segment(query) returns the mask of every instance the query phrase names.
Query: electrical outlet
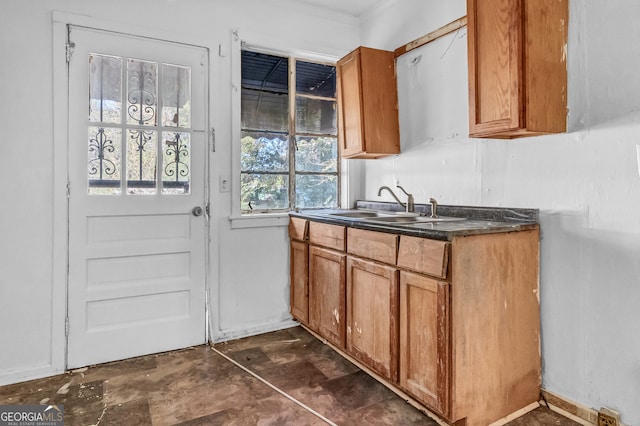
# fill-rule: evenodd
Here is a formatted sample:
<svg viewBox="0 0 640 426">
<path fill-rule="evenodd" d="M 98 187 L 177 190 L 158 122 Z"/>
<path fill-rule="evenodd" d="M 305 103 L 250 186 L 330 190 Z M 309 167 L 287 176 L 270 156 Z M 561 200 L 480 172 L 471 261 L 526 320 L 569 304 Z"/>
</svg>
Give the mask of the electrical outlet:
<svg viewBox="0 0 640 426">
<path fill-rule="evenodd" d="M 598 413 L 598 426 L 620 426 L 620 415 L 616 411 L 605 408 L 601 408 L 601 409 Z"/>
</svg>

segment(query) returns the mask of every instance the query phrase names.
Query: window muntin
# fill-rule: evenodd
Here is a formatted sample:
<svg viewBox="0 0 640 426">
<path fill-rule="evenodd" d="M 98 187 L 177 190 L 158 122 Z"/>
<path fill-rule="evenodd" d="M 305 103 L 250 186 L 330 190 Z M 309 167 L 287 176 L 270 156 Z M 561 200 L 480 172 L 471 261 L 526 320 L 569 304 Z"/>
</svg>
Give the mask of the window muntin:
<svg viewBox="0 0 640 426">
<path fill-rule="evenodd" d="M 87 174 L 89 195 L 111 195 L 190 194 L 191 86 L 191 68 L 183 66 L 91 53 L 89 57 L 89 93 L 88 160 Z"/>
<path fill-rule="evenodd" d="M 242 50 L 241 133 L 241 208 L 242 212 L 285 211 L 295 208 L 314 208 L 337 207 L 339 198 L 339 168 L 337 143 L 336 82 L 334 66 L 246 50 Z"/>
</svg>

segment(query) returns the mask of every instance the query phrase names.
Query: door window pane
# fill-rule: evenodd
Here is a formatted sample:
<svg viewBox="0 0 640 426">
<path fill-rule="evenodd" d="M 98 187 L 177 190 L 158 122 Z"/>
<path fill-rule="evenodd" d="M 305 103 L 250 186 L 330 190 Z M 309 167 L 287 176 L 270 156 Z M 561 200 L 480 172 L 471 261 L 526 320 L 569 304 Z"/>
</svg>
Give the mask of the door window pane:
<svg viewBox="0 0 640 426">
<path fill-rule="evenodd" d="M 156 119 L 157 109 L 157 82 L 158 64 L 154 62 L 143 61 L 129 58 L 127 61 L 127 124 L 134 124 L 148 126 L 155 126 L 157 121 Z"/>
<path fill-rule="evenodd" d="M 191 127 L 191 68 L 174 65 L 162 64 L 162 81 L 161 85 L 162 101 L 162 125 L 168 127 L 176 127 L 187 128 Z"/>
<path fill-rule="evenodd" d="M 122 117 L 122 58 L 91 53 L 89 53 L 89 121 L 99 123 L 121 123 Z"/>
<path fill-rule="evenodd" d="M 157 174 L 157 132 L 149 130 L 134 129 L 127 132 L 127 194 L 155 194 L 157 190 L 156 178 Z"/>
<path fill-rule="evenodd" d="M 90 126 L 88 129 L 88 168 L 87 172 L 88 182 L 88 191 L 90 195 L 113 195 L 121 193 L 121 129 L 117 128 L 109 128 Z"/>
<path fill-rule="evenodd" d="M 190 175 L 190 134 L 182 132 L 163 132 L 163 142 L 162 146 L 163 152 L 163 194 L 189 194 L 191 173 Z"/>
<path fill-rule="evenodd" d="M 126 176 L 125 195 L 157 194 L 162 179 L 162 194 L 188 194 L 190 190 L 190 133 L 186 130 L 191 127 L 191 69 L 188 67 L 94 53 L 89 53 L 89 120 L 97 125 L 89 126 L 88 165 L 89 195 L 116 195 L 122 193 L 122 178 Z M 158 126 L 159 99 L 161 99 L 162 125 L 166 128 L 186 129 L 180 132 L 160 132 L 149 128 Z M 123 91 L 123 68 L 126 60 L 126 90 Z M 109 126 L 99 126 L 98 123 L 109 123 Z M 162 79 L 158 86 L 159 71 Z M 126 162 L 122 157 L 126 152 Z"/>
</svg>

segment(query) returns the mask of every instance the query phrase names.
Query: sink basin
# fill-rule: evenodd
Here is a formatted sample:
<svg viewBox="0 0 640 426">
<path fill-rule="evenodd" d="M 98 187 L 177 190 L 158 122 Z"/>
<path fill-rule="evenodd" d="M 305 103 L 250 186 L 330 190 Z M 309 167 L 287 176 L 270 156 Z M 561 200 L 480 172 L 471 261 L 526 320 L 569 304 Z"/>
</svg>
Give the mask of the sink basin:
<svg viewBox="0 0 640 426">
<path fill-rule="evenodd" d="M 385 217 L 389 216 L 375 211 L 367 211 L 361 210 L 363 211 L 352 211 L 336 213 L 329 213 L 330 216 L 342 217 L 353 218 L 370 218 Z"/>
<path fill-rule="evenodd" d="M 465 218 L 451 217 L 440 217 L 412 216 L 382 216 L 378 217 L 369 217 L 365 219 L 368 222 L 384 224 L 408 225 L 412 224 L 419 223 L 458 221 L 465 220 Z"/>
</svg>

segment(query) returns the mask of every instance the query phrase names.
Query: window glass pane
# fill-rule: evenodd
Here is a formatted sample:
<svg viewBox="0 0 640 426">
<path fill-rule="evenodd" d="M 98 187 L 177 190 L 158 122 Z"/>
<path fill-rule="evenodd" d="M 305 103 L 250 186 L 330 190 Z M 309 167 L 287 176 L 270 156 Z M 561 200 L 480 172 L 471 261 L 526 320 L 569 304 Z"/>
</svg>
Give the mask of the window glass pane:
<svg viewBox="0 0 640 426">
<path fill-rule="evenodd" d="M 162 126 L 190 128 L 191 101 L 190 97 L 191 91 L 191 71 L 189 67 L 183 67 L 174 65 L 162 64 L 162 83 L 161 87 L 162 99 Z"/>
<path fill-rule="evenodd" d="M 133 59 L 127 59 L 127 124 L 133 124 L 151 126 L 156 126 L 157 104 L 157 81 L 158 65 L 157 63 Z"/>
<path fill-rule="evenodd" d="M 279 175 L 252 173 L 241 173 L 241 210 L 253 210 L 284 209 L 289 207 L 288 190 L 288 174 Z"/>
<path fill-rule="evenodd" d="M 127 135 L 127 193 L 132 194 L 155 194 L 157 190 L 156 178 L 157 174 L 157 132 L 149 130 L 128 130 Z"/>
<path fill-rule="evenodd" d="M 88 127 L 88 193 L 91 195 L 113 195 L 121 193 L 121 130 L 116 128 Z"/>
<path fill-rule="evenodd" d="M 303 133 L 313 133 L 337 135 L 336 101 L 330 101 L 306 98 L 302 97 L 296 97 L 296 131 Z"/>
<path fill-rule="evenodd" d="M 322 138 L 296 137 L 296 145 L 297 149 L 295 155 L 296 167 L 296 171 L 317 172 L 337 172 L 338 147 L 336 138 Z"/>
<path fill-rule="evenodd" d="M 285 135 L 279 135 L 260 133 L 242 132 L 241 149 L 241 171 L 249 171 L 258 172 L 262 171 L 281 172 L 287 172 L 289 169 L 288 150 L 288 137 Z"/>
<path fill-rule="evenodd" d="M 163 132 L 162 136 L 163 164 L 163 172 L 162 174 L 163 184 L 162 194 L 188 194 L 190 190 L 190 134 L 177 132 Z"/>
<path fill-rule="evenodd" d="M 242 87 L 262 90 L 266 91 L 288 93 L 288 85 L 289 75 L 288 58 L 279 56 L 243 50 L 241 54 L 241 69 Z"/>
<path fill-rule="evenodd" d="M 242 89 L 241 93 L 242 129 L 281 131 L 288 131 L 288 94 L 289 90 L 288 86 L 289 74 L 288 59 L 289 58 L 242 50 Z"/>
<path fill-rule="evenodd" d="M 336 175 L 296 175 L 296 207 L 301 208 L 330 208 L 337 207 L 338 203 L 338 191 L 337 184 L 338 180 Z"/>
<path fill-rule="evenodd" d="M 89 110 L 89 119 L 91 122 L 114 123 L 121 123 L 122 115 L 122 58 L 91 53 L 89 56 L 89 93 L 90 97 Z"/>
<path fill-rule="evenodd" d="M 298 60 L 296 63 L 296 92 L 299 94 L 305 94 L 326 97 L 335 97 L 336 89 L 336 74 L 334 66 L 325 65 L 314 63 L 306 62 Z"/>
<path fill-rule="evenodd" d="M 264 92 L 253 90 L 243 89 L 241 94 L 242 110 L 241 125 L 243 129 L 281 131 L 288 131 L 288 94 L 284 94 Z"/>
</svg>

